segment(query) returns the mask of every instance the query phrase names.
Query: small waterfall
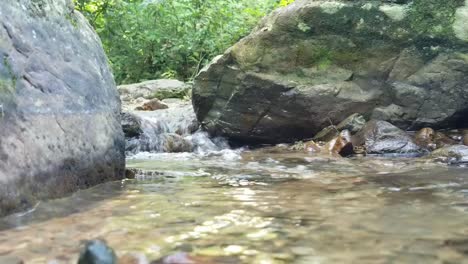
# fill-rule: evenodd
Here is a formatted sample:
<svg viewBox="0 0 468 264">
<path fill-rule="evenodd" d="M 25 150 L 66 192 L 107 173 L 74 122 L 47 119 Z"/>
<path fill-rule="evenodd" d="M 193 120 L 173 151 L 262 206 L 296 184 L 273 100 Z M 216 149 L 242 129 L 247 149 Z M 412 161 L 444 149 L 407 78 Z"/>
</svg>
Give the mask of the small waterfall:
<svg viewBox="0 0 468 264">
<path fill-rule="evenodd" d="M 170 108 L 153 111 L 134 111 L 123 113 L 123 126 L 126 137 L 126 149 L 127 155 L 132 155 L 141 152 L 161 153 L 166 152 L 172 153 L 193 152 L 203 154 L 224 149 L 229 148 L 227 141 L 221 138 L 210 138 L 206 132 L 200 130 L 193 109 L 192 105 L 188 102 L 181 101 L 176 103 L 168 104 Z"/>
</svg>

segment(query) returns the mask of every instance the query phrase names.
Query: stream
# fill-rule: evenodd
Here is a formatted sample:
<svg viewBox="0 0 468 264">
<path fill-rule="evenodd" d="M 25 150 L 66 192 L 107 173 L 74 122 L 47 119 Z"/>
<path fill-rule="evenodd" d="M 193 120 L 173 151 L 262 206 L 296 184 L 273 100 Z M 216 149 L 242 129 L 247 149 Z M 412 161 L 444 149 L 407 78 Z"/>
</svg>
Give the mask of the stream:
<svg viewBox="0 0 468 264">
<path fill-rule="evenodd" d="M 184 252 L 211 260 L 204 263 L 463 263 L 468 253 L 468 181 L 465 168 L 449 167 L 415 159 L 370 157 L 336 158 L 294 152 L 278 153 L 273 147 L 256 150 L 240 149 L 236 150 L 226 149 L 207 152 L 179 153 L 138 153 L 127 158 L 128 167 L 141 170 L 135 179 L 103 184 L 88 190 L 81 191 L 69 197 L 40 203 L 32 210 L 0 219 L 0 257 L 15 256 L 29 263 L 76 263 L 81 243 L 85 239 L 104 238 L 119 256 L 128 253 L 144 255 L 151 261 L 176 252 Z"/>
<path fill-rule="evenodd" d="M 147 112 L 132 112 L 141 132 L 140 137 L 130 138 L 127 143 L 127 167 L 136 172 L 136 178 L 103 184 L 87 190 L 82 190 L 68 197 L 38 203 L 33 209 L 0 219 L 0 264 L 16 264 L 18 258 L 32 264 L 47 263 L 51 264 L 76 263 L 81 247 L 86 240 L 99 238 L 107 241 L 120 257 L 127 254 L 138 256 L 141 264 L 173 254 L 184 253 L 199 259 L 196 263 L 251 263 L 256 264 L 305 263 L 463 263 L 468 253 L 468 181 L 466 168 L 444 165 L 417 158 L 381 157 L 376 156 L 341 158 L 289 150 L 281 146 L 252 149 L 245 148 L 231 149 L 223 138 L 210 138 L 207 133 L 191 129 L 195 117 L 190 103 L 168 101 L 169 109 Z M 167 153 L 168 149 L 179 153 Z"/>
</svg>

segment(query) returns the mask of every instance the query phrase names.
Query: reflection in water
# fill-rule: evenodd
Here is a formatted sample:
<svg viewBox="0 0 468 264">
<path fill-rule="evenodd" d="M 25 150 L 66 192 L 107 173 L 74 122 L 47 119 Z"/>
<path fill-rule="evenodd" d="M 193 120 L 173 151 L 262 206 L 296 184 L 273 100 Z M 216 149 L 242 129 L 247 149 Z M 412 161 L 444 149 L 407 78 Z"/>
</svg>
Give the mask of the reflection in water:
<svg viewBox="0 0 468 264">
<path fill-rule="evenodd" d="M 468 182 L 465 169 L 428 164 L 421 160 L 409 159 L 359 158 L 341 159 L 293 153 L 278 154 L 266 151 L 242 151 L 224 150 L 210 153 L 140 154 L 129 160 L 129 166 L 153 172 L 140 175 L 137 180 L 104 184 L 63 199 L 40 203 L 34 210 L 26 214 L 10 216 L 0 221 L 0 256 L 17 256 L 31 263 L 46 263 L 51 260 L 61 263 L 75 263 L 81 240 L 99 237 L 106 239 L 119 255 L 134 252 L 142 253 L 152 260 L 179 251 L 202 257 L 228 256 L 231 263 L 262 263 L 463 263 L 468 251 L 468 200 Z"/>
</svg>

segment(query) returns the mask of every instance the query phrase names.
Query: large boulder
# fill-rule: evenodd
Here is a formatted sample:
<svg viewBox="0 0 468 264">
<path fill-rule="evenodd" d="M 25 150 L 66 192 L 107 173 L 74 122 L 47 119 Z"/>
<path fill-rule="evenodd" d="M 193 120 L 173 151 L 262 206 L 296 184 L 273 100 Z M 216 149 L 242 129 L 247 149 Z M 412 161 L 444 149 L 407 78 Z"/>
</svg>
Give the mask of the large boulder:
<svg viewBox="0 0 468 264">
<path fill-rule="evenodd" d="M 125 144 L 120 121 L 120 102 L 113 78 L 99 39 L 84 17 L 73 9 L 72 0 L 19 0 L 15 1 L 0 1 L 0 216 L 32 205 L 39 199 L 59 197 L 79 189 L 87 187 L 110 180 L 123 178 L 125 162 L 124 151 Z"/>
<path fill-rule="evenodd" d="M 361 1 L 298 0 L 291 5 L 277 10 L 263 20 L 254 31 L 212 62 L 200 72 L 195 81 L 193 91 L 193 102 L 198 119 L 206 130 L 215 135 L 223 135 L 239 141 L 268 142 L 289 141 L 302 138 L 309 138 L 331 123 L 337 124 L 353 113 L 360 113 L 367 119 L 377 119 L 389 121 L 403 129 L 416 129 L 427 126 L 435 128 L 444 127 L 460 127 L 468 124 L 468 22 L 468 2 L 463 0 Z"/>
</svg>

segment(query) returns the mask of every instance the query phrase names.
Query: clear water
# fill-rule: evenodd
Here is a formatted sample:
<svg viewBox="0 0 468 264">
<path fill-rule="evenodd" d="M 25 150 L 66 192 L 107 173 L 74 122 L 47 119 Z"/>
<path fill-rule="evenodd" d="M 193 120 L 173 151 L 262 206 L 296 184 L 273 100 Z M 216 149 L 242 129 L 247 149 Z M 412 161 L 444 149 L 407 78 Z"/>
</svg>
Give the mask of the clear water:
<svg viewBox="0 0 468 264">
<path fill-rule="evenodd" d="M 81 240 L 103 237 L 120 255 L 132 252 L 146 255 L 150 261 L 175 252 L 185 252 L 208 259 L 214 259 L 211 263 L 458 263 L 468 262 L 468 169 L 432 164 L 419 159 L 371 158 L 340 159 L 297 153 L 276 153 L 272 150 L 242 151 L 226 150 L 208 153 L 150 154 L 141 153 L 128 160 L 129 166 L 153 172 L 140 175 L 138 179 L 105 184 L 77 193 L 70 197 L 38 204 L 33 210 L 0 220 L 0 256 L 16 256 L 30 263 L 75 263 Z"/>
</svg>

